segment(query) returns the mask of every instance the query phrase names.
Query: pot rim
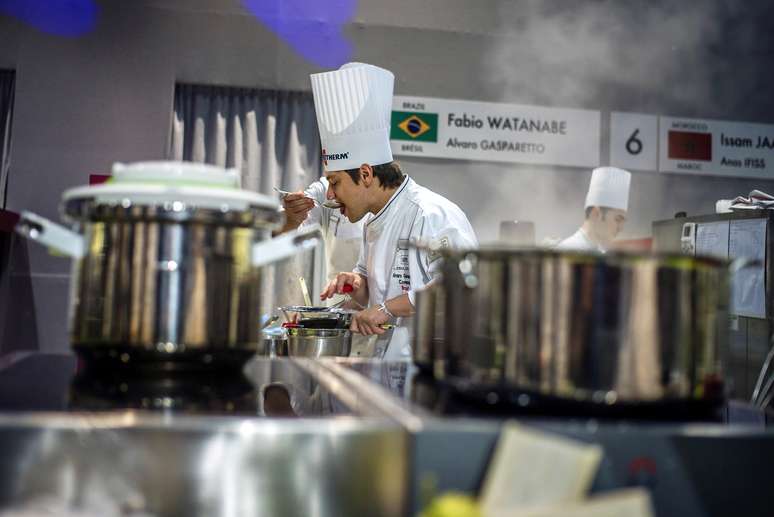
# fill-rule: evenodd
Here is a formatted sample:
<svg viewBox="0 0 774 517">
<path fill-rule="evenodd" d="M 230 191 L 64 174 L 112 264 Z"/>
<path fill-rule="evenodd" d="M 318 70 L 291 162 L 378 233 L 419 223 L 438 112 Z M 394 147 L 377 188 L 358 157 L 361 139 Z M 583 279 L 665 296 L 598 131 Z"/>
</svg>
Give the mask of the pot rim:
<svg viewBox="0 0 774 517">
<path fill-rule="evenodd" d="M 64 219 L 72 223 L 95 222 L 127 222 L 134 221 L 151 222 L 155 221 L 176 222 L 184 222 L 191 221 L 232 226 L 275 228 L 282 218 L 281 212 L 272 208 L 248 207 L 244 209 L 226 204 L 219 208 L 209 208 L 205 206 L 187 204 L 177 201 L 160 202 L 154 205 L 143 205 L 133 204 L 130 200 L 112 203 L 101 203 L 93 199 L 84 198 L 65 201 L 61 208 Z"/>
<path fill-rule="evenodd" d="M 569 250 L 559 250 L 548 248 L 533 248 L 498 246 L 484 246 L 477 249 L 463 249 L 457 250 L 445 249 L 440 251 L 444 257 L 454 260 L 461 260 L 473 258 L 488 260 L 497 260 L 521 258 L 526 259 L 553 259 L 557 260 L 568 259 L 578 262 L 593 263 L 628 264 L 651 261 L 663 263 L 668 266 L 679 267 L 707 266 L 728 268 L 731 260 L 711 256 L 699 255 L 698 256 L 664 252 L 640 252 L 624 250 L 611 251 L 604 254 L 600 253 Z"/>
</svg>

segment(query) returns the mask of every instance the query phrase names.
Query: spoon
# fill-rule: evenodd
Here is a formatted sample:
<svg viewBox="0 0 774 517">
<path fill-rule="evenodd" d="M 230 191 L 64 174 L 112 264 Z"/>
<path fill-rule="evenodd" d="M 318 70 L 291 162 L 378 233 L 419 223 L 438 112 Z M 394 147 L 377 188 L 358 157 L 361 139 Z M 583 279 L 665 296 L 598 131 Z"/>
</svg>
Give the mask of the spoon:
<svg viewBox="0 0 774 517">
<path fill-rule="evenodd" d="M 327 200 L 321 204 L 323 207 L 331 209 L 338 209 L 342 207 L 341 204 L 333 200 Z M 273 187 L 274 190 L 280 194 L 283 199 L 288 195 L 292 193 L 292 192 L 282 190 L 276 187 Z M 320 204 L 318 201 L 310 197 L 306 196 L 310 199 L 312 199 L 315 204 Z"/>
</svg>

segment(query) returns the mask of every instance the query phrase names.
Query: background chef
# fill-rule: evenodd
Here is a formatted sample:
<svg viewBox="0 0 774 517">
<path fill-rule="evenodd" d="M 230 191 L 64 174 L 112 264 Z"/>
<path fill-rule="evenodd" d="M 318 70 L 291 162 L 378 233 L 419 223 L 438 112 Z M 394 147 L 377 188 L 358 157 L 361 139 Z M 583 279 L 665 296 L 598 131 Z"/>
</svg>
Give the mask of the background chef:
<svg viewBox="0 0 774 517">
<path fill-rule="evenodd" d="M 357 303 L 367 307 L 353 317 L 352 330 L 366 335 L 377 334 L 373 356 L 395 358 L 410 356 L 410 327 L 415 291 L 431 281 L 440 269 L 440 253 L 408 247 L 410 241 L 430 242 L 431 248 L 473 248 L 479 244 L 466 215 L 453 203 L 421 186 L 405 175 L 393 160 L 389 139 L 394 77 L 391 72 L 372 65 L 351 62 L 338 70 L 310 76 L 323 153 L 325 176 L 329 182 L 328 199 L 334 199 L 342 205 L 340 212 L 352 222 L 365 221 L 360 257 L 354 271 L 340 273 L 321 294 L 322 300 L 343 292 L 344 284 L 351 284 L 354 289 L 352 296 Z M 395 323 L 395 328 L 385 332 L 380 324 Z"/>
<path fill-rule="evenodd" d="M 558 244 L 557 249 L 606 252 L 615 238 L 623 229 L 627 215 L 631 173 L 622 169 L 611 167 L 601 167 L 593 170 L 585 203 L 585 219 L 582 225 L 575 233 Z"/>
</svg>

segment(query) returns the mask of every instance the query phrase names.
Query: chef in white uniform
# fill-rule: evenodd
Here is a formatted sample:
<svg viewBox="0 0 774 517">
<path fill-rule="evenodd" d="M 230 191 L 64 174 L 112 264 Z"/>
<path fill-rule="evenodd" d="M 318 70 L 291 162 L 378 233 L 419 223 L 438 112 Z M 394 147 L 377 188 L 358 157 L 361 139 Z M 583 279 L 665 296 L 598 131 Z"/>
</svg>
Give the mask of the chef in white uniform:
<svg viewBox="0 0 774 517">
<path fill-rule="evenodd" d="M 337 209 L 330 209 L 321 205 L 325 202 L 328 188 L 328 180 L 323 177 L 308 186 L 303 192 L 294 192 L 284 197 L 282 201 L 285 210 L 286 220 L 281 232 L 290 231 L 302 227 L 316 224 L 320 226 L 325 239 L 326 259 L 326 275 L 328 280 L 334 279 L 337 273 L 344 270 L 351 270 L 358 261 L 363 232 L 364 220 L 352 223 Z"/>
<path fill-rule="evenodd" d="M 440 272 L 442 248 L 468 249 L 478 247 L 478 241 L 466 216 L 454 203 L 420 186 L 405 174 L 393 159 L 389 141 L 394 75 L 388 71 L 368 64 L 350 63 L 335 71 L 311 75 L 311 82 L 321 140 L 326 177 L 329 182 L 327 197 L 341 203 L 340 213 L 354 223 L 365 219 L 360 257 L 354 271 L 339 273 L 320 296 L 323 300 L 344 292 L 344 284 L 353 285 L 353 301 L 367 308 L 354 315 L 351 330 L 366 335 L 378 335 L 373 351 L 373 356 L 394 359 L 410 356 L 411 318 L 416 290 L 426 285 Z M 410 247 L 411 242 L 425 242 L 432 251 Z M 381 325 L 390 323 L 396 326 L 386 331 Z"/>
<path fill-rule="evenodd" d="M 585 203 L 585 219 L 581 227 L 571 236 L 560 242 L 555 248 L 565 250 L 590 251 L 604 253 L 608 250 L 616 236 L 622 231 L 627 215 L 631 173 L 625 170 L 613 167 L 601 167 L 593 170 L 588 192 Z"/>
</svg>

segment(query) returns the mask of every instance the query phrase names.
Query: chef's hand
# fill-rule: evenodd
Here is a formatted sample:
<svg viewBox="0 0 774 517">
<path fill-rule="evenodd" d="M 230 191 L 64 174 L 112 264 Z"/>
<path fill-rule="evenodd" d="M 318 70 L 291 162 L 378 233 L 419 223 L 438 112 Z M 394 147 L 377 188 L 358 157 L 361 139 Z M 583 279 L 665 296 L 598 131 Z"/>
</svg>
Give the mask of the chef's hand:
<svg viewBox="0 0 774 517">
<path fill-rule="evenodd" d="M 350 331 L 364 335 L 383 334 L 387 331 L 379 326 L 385 324 L 389 321 L 389 316 L 383 311 L 379 310 L 378 306 L 372 306 L 353 315 L 350 327 Z"/>
<path fill-rule="evenodd" d="M 337 275 L 322 292 L 320 296 L 321 300 L 329 299 L 338 294 L 345 294 L 344 285 L 348 284 L 352 286 L 351 294 L 359 293 L 363 285 L 362 277 L 358 274 L 350 272 L 342 272 Z"/>
<path fill-rule="evenodd" d="M 285 210 L 286 223 L 283 227 L 283 231 L 289 231 L 298 228 L 304 221 L 311 210 L 314 206 L 314 201 L 310 198 L 305 196 L 303 192 L 294 192 L 286 196 L 282 199 L 282 203 Z"/>
</svg>

